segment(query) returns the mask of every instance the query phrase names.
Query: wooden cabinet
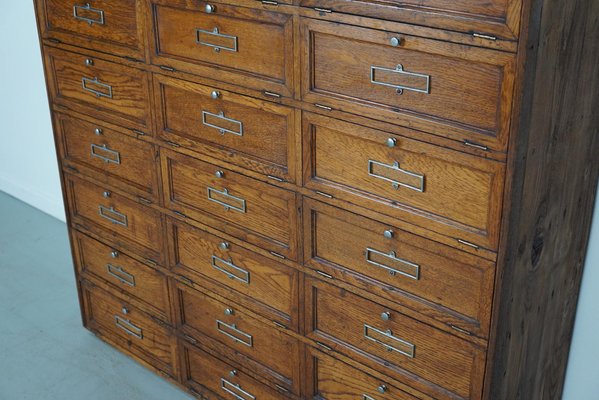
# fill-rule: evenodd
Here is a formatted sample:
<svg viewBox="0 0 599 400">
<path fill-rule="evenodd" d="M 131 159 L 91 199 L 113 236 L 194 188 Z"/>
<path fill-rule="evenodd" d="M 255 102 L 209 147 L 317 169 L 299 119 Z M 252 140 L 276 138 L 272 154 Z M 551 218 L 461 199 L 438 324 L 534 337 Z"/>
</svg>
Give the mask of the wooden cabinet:
<svg viewBox="0 0 599 400">
<path fill-rule="evenodd" d="M 405 0 L 218 0 L 214 1 L 164 0 L 90 1 L 35 0 L 40 37 L 84 325 L 106 341 L 199 398 L 237 400 L 554 400 L 560 396 L 598 172 L 599 148 L 596 85 L 599 74 L 593 54 L 599 54 L 596 1 L 577 0 L 563 6 L 540 0 Z"/>
</svg>

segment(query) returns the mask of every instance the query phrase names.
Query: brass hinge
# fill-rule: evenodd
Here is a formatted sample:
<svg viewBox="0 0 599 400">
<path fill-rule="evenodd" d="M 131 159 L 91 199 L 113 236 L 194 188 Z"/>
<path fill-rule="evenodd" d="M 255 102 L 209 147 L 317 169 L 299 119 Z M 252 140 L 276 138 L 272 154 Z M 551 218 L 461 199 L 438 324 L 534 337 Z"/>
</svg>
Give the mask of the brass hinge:
<svg viewBox="0 0 599 400">
<path fill-rule="evenodd" d="M 278 99 L 282 97 L 280 94 L 268 91 L 266 91 L 266 90 L 262 92 L 264 96 L 276 98 Z"/>
<path fill-rule="evenodd" d="M 461 244 L 471 247 L 477 250 L 481 247 L 475 244 L 461 239 L 457 239 L 457 241 Z"/>
<path fill-rule="evenodd" d="M 478 38 L 495 41 L 497 40 L 497 37 L 485 34 L 479 33 L 474 32 L 472 35 L 477 38 Z"/>
<path fill-rule="evenodd" d="M 278 1 L 270 0 L 258 0 L 264 5 L 277 6 L 279 5 Z"/>
<path fill-rule="evenodd" d="M 327 13 L 331 13 L 334 11 L 331 9 L 318 7 L 314 7 L 313 9 L 321 14 Z"/>
<path fill-rule="evenodd" d="M 464 140 L 463 144 L 467 146 L 475 148 L 481 150 L 485 151 L 489 151 L 490 150 L 489 147 L 472 142 L 468 140 Z"/>
<path fill-rule="evenodd" d="M 275 176 L 269 175 L 267 175 L 267 179 L 268 178 L 275 181 L 280 182 L 287 182 L 283 179 Z"/>
<path fill-rule="evenodd" d="M 171 72 L 175 72 L 175 68 L 165 65 L 160 65 L 159 68 L 166 71 Z"/>
</svg>

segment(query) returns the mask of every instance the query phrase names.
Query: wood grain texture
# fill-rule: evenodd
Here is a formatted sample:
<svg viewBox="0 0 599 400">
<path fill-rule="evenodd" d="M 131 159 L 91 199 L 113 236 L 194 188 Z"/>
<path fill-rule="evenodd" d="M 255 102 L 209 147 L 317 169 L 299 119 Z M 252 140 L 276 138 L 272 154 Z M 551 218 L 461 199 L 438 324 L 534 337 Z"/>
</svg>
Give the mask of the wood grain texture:
<svg viewBox="0 0 599 400">
<path fill-rule="evenodd" d="M 490 352 L 492 358 L 489 366 L 486 393 L 488 399 L 533 400 L 552 400 L 561 398 L 583 265 L 585 257 L 599 170 L 599 67 L 599 6 L 599 2 L 590 0 L 564 3 L 549 1 L 533 1 L 528 23 L 530 30 L 521 48 L 526 54 L 526 63 L 523 68 L 522 109 L 518 122 L 511 162 L 513 174 L 513 190 L 509 199 L 511 206 L 503 232 L 505 247 L 500 256 L 501 273 L 495 310 L 495 340 Z"/>
</svg>

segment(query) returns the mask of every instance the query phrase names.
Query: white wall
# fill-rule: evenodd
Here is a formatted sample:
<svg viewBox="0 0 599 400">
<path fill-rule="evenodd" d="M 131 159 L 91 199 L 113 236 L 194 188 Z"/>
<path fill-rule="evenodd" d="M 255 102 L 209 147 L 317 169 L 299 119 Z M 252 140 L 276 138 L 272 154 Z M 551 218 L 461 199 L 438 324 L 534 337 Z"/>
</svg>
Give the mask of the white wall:
<svg viewBox="0 0 599 400">
<path fill-rule="evenodd" d="M 0 66 L 0 189 L 56 217 L 64 220 L 58 171 L 56 162 L 42 68 L 32 4 L 32 0 L 0 0 L 2 11 L 0 15 L 0 52 L 3 56 Z M 593 228 L 585 270 L 563 400 L 599 400 L 599 343 L 597 339 L 599 325 L 599 201 L 596 205 Z"/>
<path fill-rule="evenodd" d="M 32 0 L 0 0 L 1 9 L 0 16 L 0 83 L 0 190 L 20 199 L 59 219 L 64 220 L 64 213 L 49 113 Z"/>
</svg>

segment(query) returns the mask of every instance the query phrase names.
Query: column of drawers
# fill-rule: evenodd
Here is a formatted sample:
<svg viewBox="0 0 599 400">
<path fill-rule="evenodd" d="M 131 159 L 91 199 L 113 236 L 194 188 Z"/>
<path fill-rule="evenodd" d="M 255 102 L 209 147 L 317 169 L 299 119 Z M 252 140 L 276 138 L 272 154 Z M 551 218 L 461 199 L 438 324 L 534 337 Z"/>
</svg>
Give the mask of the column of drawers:
<svg viewBox="0 0 599 400">
<path fill-rule="evenodd" d="M 380 1 L 280 1 L 226 0 L 213 2 L 177 0 L 92 1 L 81 5 L 61 0 L 36 0 L 45 64 L 85 326 L 106 340 L 200 397 L 241 400 L 268 399 L 482 399 L 506 172 L 506 161 L 516 60 L 509 41 L 497 43 L 483 38 L 463 39 L 458 14 L 474 16 L 471 26 L 500 36 L 515 31 L 519 1 L 495 0 L 487 9 L 467 0 L 450 6 L 440 1 L 419 1 L 406 8 Z M 418 25 L 426 6 L 438 10 L 428 29 Z M 506 16 L 504 24 L 484 22 Z"/>
</svg>

